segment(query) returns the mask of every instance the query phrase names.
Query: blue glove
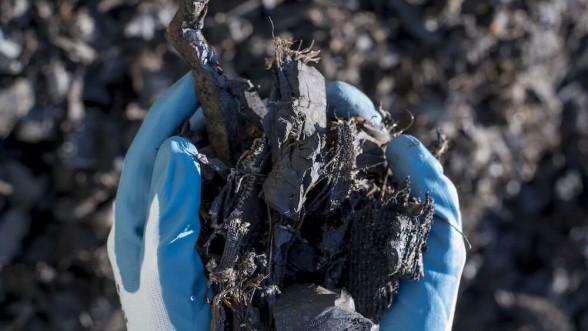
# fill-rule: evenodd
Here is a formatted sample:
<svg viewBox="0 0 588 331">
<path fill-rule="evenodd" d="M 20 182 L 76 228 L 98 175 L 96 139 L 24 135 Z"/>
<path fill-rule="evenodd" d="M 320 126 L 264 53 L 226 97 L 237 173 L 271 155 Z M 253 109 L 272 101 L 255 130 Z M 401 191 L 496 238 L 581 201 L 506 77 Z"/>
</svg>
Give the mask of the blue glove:
<svg viewBox="0 0 588 331">
<path fill-rule="evenodd" d="M 210 306 L 205 301 L 206 283 L 202 262 L 194 248 L 200 231 L 198 213 L 200 201 L 200 174 L 198 164 L 195 160 L 196 148 L 187 140 L 177 137 L 169 138 L 185 118 L 193 114 L 198 107 L 194 91 L 192 74 L 188 74 L 171 87 L 153 106 L 146 117 L 126 156 L 115 205 L 115 221 L 108 240 L 108 251 L 127 324 L 128 330 L 208 330 L 210 322 Z M 446 224 L 435 221 L 429 240 L 429 251 L 425 256 L 425 278 L 419 282 L 403 282 L 396 303 L 382 321 L 381 330 L 437 330 L 451 327 L 459 281 L 465 258 L 465 252 L 461 237 Z M 435 200 L 435 216 L 462 228 L 455 189 L 449 180 L 443 176 L 441 166 L 416 139 L 402 135 L 389 144 L 386 154 L 396 178 L 412 177 L 412 194 L 422 197 L 429 191 Z M 372 119 L 377 123 L 381 120 L 370 101 L 363 93 L 345 83 L 333 83 L 327 90 L 330 107 L 338 116 L 359 116 Z M 202 127 L 202 115 L 197 113 L 191 120 L 193 127 Z"/>
<path fill-rule="evenodd" d="M 401 135 L 390 142 L 386 149 L 387 160 L 396 180 L 401 181 L 410 176 L 411 195 L 424 201 L 427 191 L 434 200 L 434 221 L 427 243 L 428 249 L 424 256 L 424 278 L 419 281 L 401 280 L 399 292 L 392 307 L 384 316 L 380 324 L 380 331 L 393 330 L 414 331 L 433 330 L 451 330 L 460 280 L 465 262 L 466 253 L 462 236 L 452 226 L 461 231 L 462 227 L 457 191 L 451 181 L 444 175 L 442 166 L 417 139 L 409 135 Z M 332 82 L 327 87 L 327 97 L 329 105 L 329 114 L 341 117 L 357 117 L 370 118 L 376 123 L 381 123 L 381 117 L 368 97 L 353 86 L 342 82 Z"/>
<path fill-rule="evenodd" d="M 194 113 L 198 107 L 192 75 L 188 74 L 173 85 L 149 110 L 126 156 L 115 203 L 115 220 L 108 239 L 108 251 L 128 330 L 209 330 L 211 315 L 210 305 L 205 300 L 207 283 L 202 262 L 195 249 L 200 230 L 199 212 L 201 188 L 200 168 L 195 158 L 197 150 L 188 140 L 178 137 L 170 137 L 186 118 Z"/>
</svg>

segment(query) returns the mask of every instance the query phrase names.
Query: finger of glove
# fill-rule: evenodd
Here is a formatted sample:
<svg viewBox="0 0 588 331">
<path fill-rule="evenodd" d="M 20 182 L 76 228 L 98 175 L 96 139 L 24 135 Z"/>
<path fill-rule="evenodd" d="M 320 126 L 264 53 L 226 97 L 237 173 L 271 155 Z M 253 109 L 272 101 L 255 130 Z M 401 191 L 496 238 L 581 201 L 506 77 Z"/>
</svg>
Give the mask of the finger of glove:
<svg viewBox="0 0 588 331">
<path fill-rule="evenodd" d="M 461 234 L 451 227 L 448 222 L 461 231 L 461 220 L 457 195 L 454 185 L 443 173 L 442 167 L 439 163 L 415 137 L 402 135 L 392 141 L 387 148 L 387 156 L 389 164 L 397 180 L 411 179 L 411 195 L 424 199 L 427 192 L 434 198 L 435 217 L 427 243 L 428 248 L 423 257 L 425 269 L 424 278 L 419 281 L 401 280 L 400 288 L 394 304 L 381 322 L 381 330 L 438 330 L 451 328 L 460 280 L 465 262 L 465 248 Z"/>
<path fill-rule="evenodd" d="M 197 151 L 193 144 L 184 138 L 173 137 L 166 140 L 159 149 L 155 163 L 150 194 L 151 207 L 145 231 L 144 258 L 141 279 L 150 279 L 147 284 L 141 284 L 141 289 L 145 286 L 152 288 L 154 292 L 160 291 L 165 308 L 174 327 L 179 330 L 208 329 L 210 321 L 210 306 L 206 303 L 205 296 L 207 285 L 203 264 L 195 248 L 200 232 L 199 210 L 200 206 L 201 186 L 200 169 L 196 159 Z"/>
<path fill-rule="evenodd" d="M 195 95 L 193 76 L 188 74 L 179 80 L 160 97 L 148 112 L 126 155 L 116 199 L 114 235 L 114 253 L 115 261 L 120 271 L 124 288 L 131 293 L 138 289 L 138 275 L 141 264 L 141 251 L 144 229 L 148 206 L 148 196 L 154 164 L 158 148 L 167 137 L 171 136 L 184 120 L 198 108 L 198 102 Z"/>
<path fill-rule="evenodd" d="M 339 117 L 339 118 L 360 117 L 373 120 L 374 124 L 381 125 L 382 121 L 382 117 L 375 108 L 371 100 L 361 91 L 352 85 L 341 81 L 335 81 L 327 84 L 326 91 L 328 107 L 327 112 L 328 116 L 332 118 Z"/>
</svg>

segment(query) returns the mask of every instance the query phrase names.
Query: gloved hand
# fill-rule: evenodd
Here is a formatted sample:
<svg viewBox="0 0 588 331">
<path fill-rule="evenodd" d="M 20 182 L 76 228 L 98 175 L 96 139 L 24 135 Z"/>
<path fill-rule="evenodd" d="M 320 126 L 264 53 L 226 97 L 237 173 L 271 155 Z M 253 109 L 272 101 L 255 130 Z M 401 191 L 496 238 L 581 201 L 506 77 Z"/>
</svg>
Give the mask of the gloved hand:
<svg viewBox="0 0 588 331">
<path fill-rule="evenodd" d="M 197 150 L 188 140 L 178 137 L 169 138 L 187 117 L 194 113 L 198 107 L 192 75 L 187 74 L 170 88 L 149 110 L 126 156 L 115 203 L 115 220 L 108 239 L 108 251 L 128 330 L 209 330 L 211 315 L 210 306 L 205 299 L 207 281 L 202 262 L 195 249 L 200 230 L 199 211 L 201 187 L 199 166 L 195 158 Z"/>
<path fill-rule="evenodd" d="M 210 321 L 210 307 L 205 301 L 206 282 L 201 261 L 194 248 L 200 229 L 198 214 L 200 199 L 200 176 L 195 147 L 185 139 L 177 137 L 168 138 L 186 117 L 194 113 L 198 106 L 193 87 L 193 77 L 188 74 L 171 87 L 149 111 L 127 154 L 115 205 L 115 221 L 108 240 L 108 251 L 129 330 L 173 330 L 208 330 Z M 395 304 L 381 322 L 381 330 L 431 330 L 450 329 L 459 282 L 465 259 L 465 250 L 460 236 L 449 225 L 438 221 L 443 219 L 461 229 L 461 222 L 455 188 L 443 174 L 441 166 L 414 137 L 401 136 L 390 143 L 387 149 L 388 160 L 396 177 L 400 179 L 412 176 L 412 195 L 423 198 L 428 191 L 435 200 L 435 221 L 428 241 L 429 249 L 424 258 L 425 278 L 419 282 L 404 281 Z M 369 98 L 348 84 L 337 82 L 327 87 L 329 110 L 340 116 L 358 116 L 380 120 Z M 195 114 L 193 126 L 202 126 L 202 116 Z"/>
<path fill-rule="evenodd" d="M 401 181 L 410 176 L 411 195 L 420 198 L 423 202 L 427 191 L 434 200 L 434 219 L 427 243 L 428 249 L 424 256 L 424 278 L 419 281 L 401 280 L 399 292 L 393 305 L 380 322 L 380 331 L 395 330 L 409 331 L 438 330 L 451 330 L 460 280 L 465 262 L 465 246 L 461 234 L 451 227 L 448 223 L 461 231 L 462 227 L 457 191 L 451 181 L 444 175 L 442 166 L 417 139 L 409 135 L 401 135 L 390 142 L 386 149 L 387 160 L 396 180 Z M 377 124 L 381 123 L 381 117 L 368 97 L 356 88 L 344 82 L 332 82 L 327 87 L 327 96 L 330 116 L 348 117 L 352 116 L 372 119 Z"/>
</svg>

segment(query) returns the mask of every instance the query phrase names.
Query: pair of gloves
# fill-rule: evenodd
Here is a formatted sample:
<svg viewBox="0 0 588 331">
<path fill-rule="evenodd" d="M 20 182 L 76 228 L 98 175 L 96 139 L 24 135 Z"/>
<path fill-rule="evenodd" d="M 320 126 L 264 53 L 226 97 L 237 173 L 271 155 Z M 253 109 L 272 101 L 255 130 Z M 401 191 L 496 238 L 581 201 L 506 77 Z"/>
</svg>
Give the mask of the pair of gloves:
<svg viewBox="0 0 588 331">
<path fill-rule="evenodd" d="M 195 94 L 193 77 L 189 73 L 173 85 L 149 110 L 126 156 L 115 204 L 115 219 L 108 241 L 108 251 L 128 330 L 209 330 L 212 310 L 206 300 L 207 283 L 202 262 L 195 249 L 200 230 L 199 214 L 201 190 L 201 181 L 196 147 L 186 139 L 172 135 L 186 117 L 191 116 L 202 126 L 202 114 L 193 115 L 200 106 Z M 402 281 L 394 304 L 380 322 L 380 330 L 449 330 L 452 324 L 460 279 L 465 261 L 465 247 L 460 233 L 453 228 L 462 229 L 456 188 L 445 175 L 441 165 L 415 137 L 402 135 L 389 142 L 385 155 L 397 181 L 410 177 L 413 196 L 423 199 L 428 191 L 435 203 L 435 217 L 428 240 L 428 250 L 424 255 L 425 277 L 419 281 Z M 341 117 L 352 116 L 369 118 L 377 122 L 382 119 L 367 96 L 352 86 L 341 82 L 328 84 L 327 93 L 330 115 Z"/>
</svg>

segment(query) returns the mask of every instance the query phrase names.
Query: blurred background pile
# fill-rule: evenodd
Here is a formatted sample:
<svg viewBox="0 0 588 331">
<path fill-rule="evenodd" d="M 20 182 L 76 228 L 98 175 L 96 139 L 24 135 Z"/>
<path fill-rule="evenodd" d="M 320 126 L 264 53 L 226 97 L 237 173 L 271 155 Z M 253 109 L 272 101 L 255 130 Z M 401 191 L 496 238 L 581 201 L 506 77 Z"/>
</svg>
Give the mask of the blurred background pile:
<svg viewBox="0 0 588 331">
<path fill-rule="evenodd" d="M 429 145 L 436 141 L 436 129 L 441 129 L 450 140 L 450 147 L 442 162 L 460 192 L 465 233 L 473 245 L 468 254 L 455 321 L 455 330 L 588 330 L 588 0 L 313 0 L 299 1 L 257 0 L 212 1 L 205 25 L 205 34 L 217 50 L 229 75 L 249 78 L 267 95 L 271 77 L 264 69 L 264 59 L 272 55 L 272 18 L 277 36 L 288 36 L 321 50 L 319 68 L 328 80 L 343 80 L 358 86 L 402 123 L 408 123 L 408 110 L 416 117 L 409 131 Z M 164 40 L 164 30 L 177 9 L 178 0 L 0 0 L 0 330 L 119 330 L 125 328 L 104 245 L 112 221 L 112 204 L 124 155 L 150 103 L 189 68 Z"/>
</svg>

